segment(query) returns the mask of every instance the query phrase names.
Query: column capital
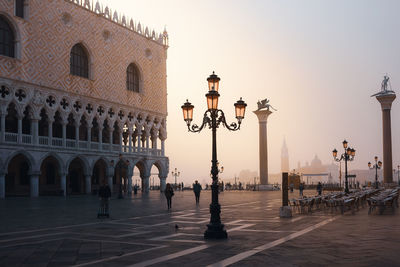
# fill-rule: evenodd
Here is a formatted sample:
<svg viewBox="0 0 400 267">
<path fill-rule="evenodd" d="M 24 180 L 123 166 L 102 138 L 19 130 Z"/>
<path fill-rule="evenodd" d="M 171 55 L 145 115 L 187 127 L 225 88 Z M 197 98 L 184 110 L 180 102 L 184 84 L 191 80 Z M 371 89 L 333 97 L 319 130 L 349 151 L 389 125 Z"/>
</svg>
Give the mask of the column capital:
<svg viewBox="0 0 400 267">
<path fill-rule="evenodd" d="M 268 110 L 262 110 L 252 111 L 257 115 L 259 122 L 260 123 L 266 123 L 269 115 L 273 113 L 273 112 L 267 109 Z"/>
<path fill-rule="evenodd" d="M 395 94 L 381 94 L 376 96 L 376 99 L 380 102 L 382 110 L 390 110 L 392 105 L 392 102 L 395 100 L 396 96 Z"/>
</svg>

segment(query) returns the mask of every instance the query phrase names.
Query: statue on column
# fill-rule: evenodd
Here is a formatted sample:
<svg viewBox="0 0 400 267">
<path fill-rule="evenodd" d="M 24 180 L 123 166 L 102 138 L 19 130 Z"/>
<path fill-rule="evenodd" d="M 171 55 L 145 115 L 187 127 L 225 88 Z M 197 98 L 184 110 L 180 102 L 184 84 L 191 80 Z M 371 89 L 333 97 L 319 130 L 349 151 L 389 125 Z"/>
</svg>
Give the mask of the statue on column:
<svg viewBox="0 0 400 267">
<path fill-rule="evenodd" d="M 268 110 L 270 110 L 270 108 L 276 111 L 278 111 L 269 104 L 270 100 L 269 101 L 266 97 L 266 99 L 260 101 L 260 100 L 257 102 L 258 108 L 257 110 L 260 110 L 266 108 Z"/>
<path fill-rule="evenodd" d="M 391 94 L 395 94 L 395 93 L 391 88 L 390 79 L 388 75 L 384 75 L 384 77 L 381 83 L 381 91 L 371 96 L 372 97 L 382 95 Z"/>
<path fill-rule="evenodd" d="M 387 88 L 389 80 L 389 77 L 386 75 L 385 75 L 383 80 L 381 84 L 381 90 L 382 92 L 386 92 L 388 91 Z"/>
</svg>

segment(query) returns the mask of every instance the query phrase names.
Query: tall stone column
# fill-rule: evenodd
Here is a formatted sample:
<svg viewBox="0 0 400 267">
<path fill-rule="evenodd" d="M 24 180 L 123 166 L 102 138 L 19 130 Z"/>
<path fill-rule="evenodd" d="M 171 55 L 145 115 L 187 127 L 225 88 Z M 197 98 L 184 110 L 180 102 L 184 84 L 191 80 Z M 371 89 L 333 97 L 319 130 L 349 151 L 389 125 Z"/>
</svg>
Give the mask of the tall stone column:
<svg viewBox="0 0 400 267">
<path fill-rule="evenodd" d="M 67 194 L 67 187 L 66 178 L 66 174 L 64 173 L 62 174 L 61 175 L 61 188 L 63 191 L 63 196 L 66 196 Z"/>
<path fill-rule="evenodd" d="M 166 181 L 167 177 L 159 177 L 160 179 L 160 191 L 163 192 L 165 191 L 166 185 Z"/>
<path fill-rule="evenodd" d="M 33 197 L 38 197 L 39 195 L 39 174 L 32 174 L 30 177 L 30 196 Z"/>
<path fill-rule="evenodd" d="M 268 116 L 273 112 L 268 109 L 266 110 L 258 110 L 253 112 L 257 115 L 259 122 L 259 166 L 260 184 L 263 185 L 267 185 L 268 183 L 268 154 L 267 131 L 267 122 Z"/>
<path fill-rule="evenodd" d="M 392 149 L 391 126 L 391 106 L 396 97 L 395 93 L 386 93 L 384 94 L 380 94 L 376 95 L 376 99 L 380 102 L 382 111 L 382 127 L 383 135 L 382 133 L 383 141 L 383 179 L 384 183 L 393 183 L 392 160 Z"/>
<path fill-rule="evenodd" d="M 2 173 L 0 175 L 0 199 L 4 199 L 5 197 L 5 175 L 6 174 Z"/>
<path fill-rule="evenodd" d="M 6 115 L 7 114 L 3 113 L 1 115 L 1 127 L 0 127 L 1 129 L 0 142 L 3 143 L 5 142 L 5 121 Z"/>
<path fill-rule="evenodd" d="M 132 182 L 133 170 L 134 166 L 129 166 L 128 164 L 127 176 L 128 182 L 128 186 L 127 190 L 129 195 L 133 194 L 132 193 Z"/>
<path fill-rule="evenodd" d="M 85 175 L 85 190 L 86 188 L 85 193 L 87 194 L 91 194 L 91 175 Z"/>
<path fill-rule="evenodd" d="M 143 176 L 141 177 L 142 181 L 142 192 L 147 193 L 149 193 L 150 187 L 150 177 L 149 175 L 147 176 Z"/>
<path fill-rule="evenodd" d="M 111 192 L 113 192 L 113 175 L 109 175 L 108 178 L 108 184 L 110 188 Z"/>
</svg>

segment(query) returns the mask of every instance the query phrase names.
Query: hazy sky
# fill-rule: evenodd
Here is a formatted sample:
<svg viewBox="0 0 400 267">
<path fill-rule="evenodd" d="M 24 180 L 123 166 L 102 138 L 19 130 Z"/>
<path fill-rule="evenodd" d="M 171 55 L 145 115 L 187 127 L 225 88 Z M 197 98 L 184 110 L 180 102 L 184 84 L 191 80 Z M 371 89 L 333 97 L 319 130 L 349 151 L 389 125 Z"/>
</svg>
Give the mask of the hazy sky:
<svg viewBox="0 0 400 267">
<path fill-rule="evenodd" d="M 187 184 L 195 179 L 209 179 L 211 160 L 211 131 L 207 129 L 199 134 L 188 133 L 182 117 L 181 106 L 187 98 L 194 104 L 194 122 L 201 123 L 206 106 L 207 78 L 213 70 L 220 76 L 220 106 L 227 116 L 228 121 L 234 121 L 234 104 L 240 96 L 249 104 L 240 132 L 230 132 L 224 128 L 218 129 L 218 158 L 225 169 L 222 178 L 232 177 L 243 169 L 258 170 L 258 121 L 252 111 L 256 109 L 256 101 L 267 97 L 278 111 L 271 115 L 268 122 L 269 162 L 270 173 L 280 172 L 280 149 L 285 135 L 289 151 L 290 167 L 295 168 L 299 162 L 311 161 L 316 153 L 325 164 L 333 161 L 331 152 L 334 147 L 341 150 L 341 142 L 346 138 L 351 146 L 356 149 L 356 158 L 349 168 L 367 168 L 367 163 L 376 155 L 382 158 L 381 112 L 379 102 L 370 96 L 378 91 L 384 74 L 390 75 L 392 88 L 397 92 L 400 87 L 400 26 L 400 1 L 317 1 L 245 1 L 233 0 L 203 1 L 172 0 L 164 1 L 108 0 L 109 6 L 160 32 L 166 24 L 170 39 L 170 47 L 168 51 L 168 138 L 166 144 L 166 152 L 170 160 L 170 171 L 177 167 L 181 172 L 181 176 Z M 400 103 L 398 98 L 392 108 L 393 166 L 400 164 L 399 117 Z M 168 181 L 173 181 L 170 174 Z"/>
</svg>

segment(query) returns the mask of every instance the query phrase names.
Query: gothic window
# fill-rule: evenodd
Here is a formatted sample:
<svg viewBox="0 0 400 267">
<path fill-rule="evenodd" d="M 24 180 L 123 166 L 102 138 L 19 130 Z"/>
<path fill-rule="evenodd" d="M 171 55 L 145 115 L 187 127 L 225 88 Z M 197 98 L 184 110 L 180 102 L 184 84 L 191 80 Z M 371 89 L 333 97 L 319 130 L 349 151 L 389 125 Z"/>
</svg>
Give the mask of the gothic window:
<svg viewBox="0 0 400 267">
<path fill-rule="evenodd" d="M 48 136 L 48 128 L 49 126 L 48 121 L 48 117 L 46 113 L 45 109 L 42 109 L 40 113 L 40 116 L 41 118 L 39 122 L 39 136 Z"/>
<path fill-rule="evenodd" d="M 7 109 L 7 115 L 5 119 L 5 131 L 7 132 L 14 133 L 18 133 L 18 120 L 17 111 L 14 103 L 10 103 Z"/>
<path fill-rule="evenodd" d="M 70 58 L 70 74 L 75 75 L 86 78 L 89 78 L 89 66 L 88 68 L 89 62 L 87 52 L 81 44 L 78 44 L 74 45 L 71 51 Z"/>
<path fill-rule="evenodd" d="M 127 86 L 127 90 L 133 91 L 135 92 L 139 92 L 139 88 L 140 74 L 138 69 L 136 65 L 132 63 L 128 66 L 127 71 L 127 78 L 126 82 Z"/>
<path fill-rule="evenodd" d="M 0 16 L 0 55 L 2 55 L 10 57 L 15 57 L 14 44 L 14 34 L 12 29 L 9 24 L 4 18 Z"/>
<path fill-rule="evenodd" d="M 24 2 L 26 1 L 22 0 L 16 0 L 15 13 L 15 15 L 21 18 L 24 18 Z"/>
</svg>

